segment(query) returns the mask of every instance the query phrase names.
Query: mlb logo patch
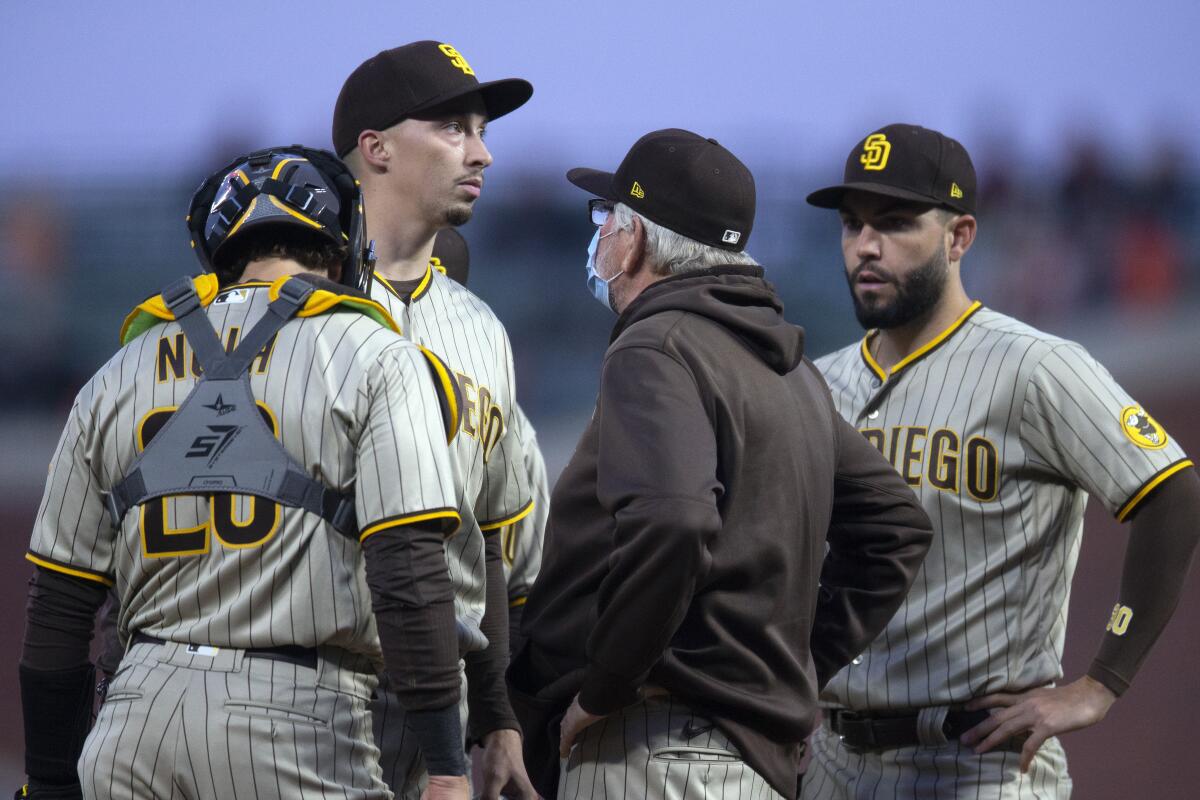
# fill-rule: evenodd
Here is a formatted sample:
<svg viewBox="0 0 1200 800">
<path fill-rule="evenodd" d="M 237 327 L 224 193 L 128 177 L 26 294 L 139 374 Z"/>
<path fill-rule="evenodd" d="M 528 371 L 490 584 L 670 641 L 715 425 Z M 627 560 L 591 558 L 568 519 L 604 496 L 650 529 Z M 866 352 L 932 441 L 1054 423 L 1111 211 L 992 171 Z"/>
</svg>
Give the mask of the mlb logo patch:
<svg viewBox="0 0 1200 800">
<path fill-rule="evenodd" d="M 219 648 L 205 645 L 190 644 L 187 648 L 187 654 L 209 657 L 215 657 L 219 651 Z"/>
<path fill-rule="evenodd" d="M 220 296 L 214 300 L 214 305 L 231 304 L 238 304 L 246 302 L 248 295 L 247 291 L 243 289 L 234 289 Z"/>
<path fill-rule="evenodd" d="M 722 239 L 723 243 L 734 244 L 739 243 L 741 233 L 737 231 L 727 229 L 724 233 Z"/>
</svg>

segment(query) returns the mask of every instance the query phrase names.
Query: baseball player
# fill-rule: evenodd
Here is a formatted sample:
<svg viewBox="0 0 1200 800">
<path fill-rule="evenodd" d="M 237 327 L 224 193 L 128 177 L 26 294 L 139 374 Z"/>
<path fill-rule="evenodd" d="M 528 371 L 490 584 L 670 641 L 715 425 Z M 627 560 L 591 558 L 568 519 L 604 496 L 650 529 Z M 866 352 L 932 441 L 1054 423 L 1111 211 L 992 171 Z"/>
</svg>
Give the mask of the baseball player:
<svg viewBox="0 0 1200 800">
<path fill-rule="evenodd" d="M 533 495 L 534 504 L 532 512 L 501 531 L 501 546 L 509 609 L 509 632 L 510 652 L 515 654 L 520 644 L 519 629 L 523 611 L 529 592 L 540 569 L 546 522 L 549 508 L 549 488 L 544 460 L 532 425 L 519 404 L 514 402 L 513 423 L 518 432 L 518 438 L 525 443 L 523 462 L 529 487 Z M 447 228 L 440 231 L 435 239 L 431 264 L 464 287 L 468 284 L 470 260 L 467 242 L 455 228 Z"/>
<path fill-rule="evenodd" d="M 922 797 L 1066 798 L 1072 789 L 1059 734 L 1097 723 L 1126 688 L 1173 610 L 1200 530 L 1200 478 L 1176 442 L 1080 345 L 1043 333 L 968 298 L 960 277 L 962 263 L 976 236 L 976 176 L 962 144 L 935 131 L 909 125 L 890 125 L 866 135 L 847 157 L 843 183 L 808 195 L 810 204 L 839 211 L 846 273 L 857 317 L 868 333 L 862 341 L 818 360 L 841 413 L 888 458 L 922 500 L 938 534 L 907 599 L 880 637 L 825 687 L 826 722 L 813 737 L 813 759 L 803 782 L 804 798 Z M 1131 528 L 1123 575 L 1110 620 L 1092 622 L 1104 640 L 1087 674 L 1062 685 L 1061 659 L 1070 583 L 1080 546 L 1084 506 L 1090 494 Z"/>
<path fill-rule="evenodd" d="M 405 336 L 444 357 L 463 392 L 462 431 L 450 451 L 462 527 L 446 548 L 460 630 L 470 711 L 467 739 L 483 745 L 484 797 L 495 798 L 503 787 L 511 796 L 534 797 L 521 760 L 519 727 L 509 704 L 503 676 L 508 654 L 507 608 L 499 533 L 532 512 L 533 504 L 525 482 L 522 461 L 525 446 L 515 423 L 512 355 L 506 331 L 486 304 L 429 264 L 436 232 L 466 222 L 483 187 L 483 173 L 493 160 L 481 138 L 488 122 L 522 105 L 533 93 L 525 80 L 511 79 L 480 83 L 467 59 L 450 44 L 423 40 L 381 52 L 356 68 L 344 83 L 336 103 L 332 128 L 335 148 L 361 182 L 367 205 L 368 223 L 378 248 L 377 282 L 372 294 L 396 319 Z M 398 796 L 412 797 L 420 790 L 424 773 L 419 752 L 405 724 L 405 712 L 385 685 L 372 710 L 385 778 Z"/>
<path fill-rule="evenodd" d="M 134 309 L 121 332 L 122 349 L 81 389 L 57 448 L 27 556 L 35 566 L 20 670 L 30 797 L 387 798 L 366 708 L 381 661 L 405 692 L 413 727 L 439 780 L 428 796 L 467 797 L 456 705 L 459 689 L 452 594 L 441 551 L 459 521 L 447 444 L 457 425 L 456 389 L 443 364 L 397 334 L 389 314 L 362 291 L 370 279 L 359 191 L 351 174 L 331 153 L 294 146 L 251 153 L 210 176 L 194 197 L 188 219 L 194 247 L 208 274 L 178 281 Z M 118 593 L 120 634 L 129 644 L 90 735 L 87 728 L 94 682 L 87 654 L 92 624 L 110 586 Z"/>
</svg>

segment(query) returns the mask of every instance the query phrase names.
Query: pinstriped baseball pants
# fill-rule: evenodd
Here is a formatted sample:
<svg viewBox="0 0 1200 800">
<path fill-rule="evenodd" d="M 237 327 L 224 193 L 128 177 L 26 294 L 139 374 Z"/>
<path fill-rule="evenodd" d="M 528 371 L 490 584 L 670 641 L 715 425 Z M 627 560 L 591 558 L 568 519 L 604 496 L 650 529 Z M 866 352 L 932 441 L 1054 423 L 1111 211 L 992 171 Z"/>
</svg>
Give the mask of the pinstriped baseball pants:
<svg viewBox="0 0 1200 800">
<path fill-rule="evenodd" d="M 856 753 L 846 748 L 838 737 L 823 723 L 811 738 L 812 759 L 804 776 L 801 795 L 802 800 L 868 800 L 874 798 L 912 798 L 916 800 L 949 800 L 960 798 L 987 800 L 1068 800 L 1072 789 L 1064 752 L 1058 739 L 1050 738 L 1039 750 L 1027 774 L 1019 771 L 1019 754 L 997 750 L 979 756 L 956 741 L 940 746 L 907 747 L 877 752 Z"/>
<path fill-rule="evenodd" d="M 585 729 L 574 745 L 560 777 L 558 800 L 661 798 L 665 800 L 781 800 L 781 796 L 743 761 L 735 746 L 713 723 L 670 697 L 653 697 L 625 708 Z"/>
<path fill-rule="evenodd" d="M 138 643 L 130 647 L 119 667 L 83 751 L 79 771 L 84 798 L 102 800 L 227 800 L 245 798 L 289 800 L 337 797 L 358 800 L 390 800 L 391 794 L 382 782 L 377 750 L 372 742 L 366 693 L 329 688 L 318 670 L 273 659 L 246 657 L 243 650 L 222 647 L 209 657 L 188 652 L 187 645 Z M 322 659 L 320 670 L 338 669 Z"/>
<path fill-rule="evenodd" d="M 380 685 L 369 705 L 375 741 L 380 751 L 380 759 L 384 781 L 395 794 L 396 800 L 418 800 L 429 780 L 415 733 L 405 724 L 406 713 L 397 695 L 387 689 L 386 677 L 381 677 Z M 465 735 L 467 720 L 467 689 L 464 664 L 460 661 L 460 682 L 461 692 L 459 706 L 460 721 Z"/>
</svg>

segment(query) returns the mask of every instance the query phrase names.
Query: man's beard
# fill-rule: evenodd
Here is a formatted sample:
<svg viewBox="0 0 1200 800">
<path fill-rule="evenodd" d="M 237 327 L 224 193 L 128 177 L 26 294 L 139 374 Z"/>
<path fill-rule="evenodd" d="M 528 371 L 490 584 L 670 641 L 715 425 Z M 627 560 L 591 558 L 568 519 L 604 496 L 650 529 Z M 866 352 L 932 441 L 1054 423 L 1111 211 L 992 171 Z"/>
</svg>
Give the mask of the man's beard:
<svg viewBox="0 0 1200 800">
<path fill-rule="evenodd" d="M 446 224 L 451 227 L 458 227 L 467 223 L 471 219 L 473 212 L 473 204 L 454 204 L 447 209 L 445 217 Z"/>
<path fill-rule="evenodd" d="M 847 278 L 851 288 L 851 294 L 856 316 L 861 326 L 866 329 L 888 329 L 904 326 L 924 316 L 936 306 L 944 291 L 949 271 L 944 244 L 940 246 L 927 262 L 911 273 L 902 283 L 881 272 L 879 268 L 868 262 L 861 263 Z M 866 305 L 854 291 L 854 281 L 858 274 L 868 268 L 884 277 L 895 287 L 895 298 L 889 301 L 877 299 Z"/>
</svg>

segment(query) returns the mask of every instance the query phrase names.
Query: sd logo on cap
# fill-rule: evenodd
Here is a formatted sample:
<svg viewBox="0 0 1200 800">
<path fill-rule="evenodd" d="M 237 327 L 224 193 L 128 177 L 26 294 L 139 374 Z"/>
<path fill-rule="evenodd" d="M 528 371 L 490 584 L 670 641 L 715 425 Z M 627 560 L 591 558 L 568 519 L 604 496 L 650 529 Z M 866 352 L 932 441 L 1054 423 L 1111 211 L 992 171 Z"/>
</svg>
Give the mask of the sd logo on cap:
<svg viewBox="0 0 1200 800">
<path fill-rule="evenodd" d="M 838 209 L 845 191 L 857 190 L 945 207 L 967 214 L 975 214 L 976 180 L 974 167 L 965 149 L 959 142 L 936 131 L 914 125 L 892 124 L 871 133 L 858 143 L 847 157 L 842 184 L 821 189 L 808 195 L 807 202 L 817 207 Z"/>
</svg>

